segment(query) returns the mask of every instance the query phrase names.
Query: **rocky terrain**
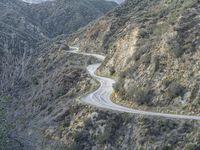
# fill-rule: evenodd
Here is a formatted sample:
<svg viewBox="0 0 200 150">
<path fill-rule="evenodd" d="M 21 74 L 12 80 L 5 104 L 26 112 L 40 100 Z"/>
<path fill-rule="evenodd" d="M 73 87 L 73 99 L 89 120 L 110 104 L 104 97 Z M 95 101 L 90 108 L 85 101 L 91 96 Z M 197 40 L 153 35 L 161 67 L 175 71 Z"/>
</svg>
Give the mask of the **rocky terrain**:
<svg viewBox="0 0 200 150">
<path fill-rule="evenodd" d="M 75 3 L 69 0 L 59 0 L 54 3 L 52 2 L 47 2 L 42 4 L 32 5 L 16 0 L 0 0 L 1 7 L 0 12 L 1 13 L 0 20 L 0 36 L 1 40 L 0 45 L 0 72 L 0 76 L 0 86 L 1 92 L 9 91 L 14 86 L 16 81 L 20 81 L 21 79 L 25 77 L 25 71 L 32 58 L 36 54 L 47 46 L 44 43 L 50 40 L 50 37 L 57 35 L 65 34 L 67 32 L 72 32 L 78 29 L 97 17 L 101 16 L 110 9 L 117 4 L 110 2 L 102 2 L 100 6 L 100 0 L 94 1 L 87 1 L 87 0 Z M 87 10 L 89 4 L 93 8 L 83 14 L 82 10 Z M 78 19 L 73 18 L 75 15 L 72 14 L 76 12 Z M 71 15 L 64 14 L 64 12 L 70 13 Z M 61 13 L 64 16 L 60 16 Z M 70 11 L 66 10 L 70 9 Z"/>
<path fill-rule="evenodd" d="M 97 61 L 87 57 L 71 54 L 67 52 L 64 46 L 60 47 L 55 46 L 47 49 L 39 54 L 35 59 L 31 60 L 31 62 L 28 66 L 25 74 L 26 78 L 23 78 L 18 86 L 16 84 L 15 89 L 16 87 L 15 95 L 6 96 L 2 96 L 2 100 L 8 99 L 7 102 L 8 110 L 13 112 L 7 114 L 9 123 L 6 125 L 11 125 L 11 129 L 8 126 L 9 132 L 8 136 L 10 141 L 15 143 L 16 147 L 20 149 L 21 145 L 23 145 L 24 149 L 35 149 L 37 148 L 42 149 L 41 145 L 47 147 L 47 145 L 51 146 L 57 142 L 49 144 L 50 140 L 44 138 L 44 132 L 46 128 L 56 127 L 61 124 L 66 125 L 70 122 L 74 114 L 72 109 L 76 98 L 82 94 L 92 90 L 97 85 L 89 76 L 86 72 L 86 65 L 90 63 Z M 66 120 L 64 119 L 67 114 L 70 117 Z M 45 140 L 49 142 L 45 143 Z"/>
<path fill-rule="evenodd" d="M 86 25 L 91 21 L 101 16 L 117 5 L 116 3 L 102 0 L 56 0 L 58 1 L 54 1 L 46 3 L 42 3 L 38 5 L 32 5 L 29 14 L 32 18 L 37 26 L 39 26 L 48 37 L 54 37 L 63 34 L 68 34 L 72 33 L 82 27 Z"/>
<path fill-rule="evenodd" d="M 98 74 L 115 78 L 117 83 L 114 87 L 113 100 L 119 103 L 140 109 L 148 109 L 152 110 L 162 108 L 161 111 L 178 109 L 183 113 L 197 115 L 199 111 L 198 62 L 198 18 L 199 4 L 197 0 L 151 0 L 128 0 L 120 6 L 92 23 L 89 22 L 111 9 L 116 3 L 100 3 L 100 0 L 76 1 L 77 7 L 72 7 L 88 10 L 88 6 L 83 8 L 83 3 L 90 3 L 91 10 L 100 5 L 99 11 L 89 11 L 89 20 L 83 24 L 79 22 L 85 15 L 73 19 L 71 26 L 63 24 L 69 21 L 67 13 L 79 12 L 77 16 L 84 11 L 68 11 L 69 7 L 64 4 L 75 4 L 71 0 L 61 0 L 33 5 L 11 0 L 0 0 L 3 14 L 0 23 L 5 24 L 0 29 L 1 40 L 0 45 L 0 116 L 0 149 L 31 150 L 39 149 L 44 150 L 54 149 L 63 150 L 116 150 L 177 149 L 196 150 L 200 149 L 200 121 L 182 120 L 126 114 L 96 108 L 79 103 L 78 98 L 92 91 L 98 87 L 98 83 L 89 76 L 86 70 L 86 66 L 99 61 L 91 57 L 78 54 L 69 53 L 69 45 L 78 45 L 82 51 L 107 54 L 107 58 L 100 68 Z M 4 14 L 6 9 L 9 13 Z M 89 23 L 86 27 L 80 28 Z M 57 37 L 54 36 L 64 34 Z"/>
<path fill-rule="evenodd" d="M 112 95 L 114 100 L 125 105 L 135 107 L 140 107 L 143 109 L 153 109 L 163 111 L 169 111 L 188 114 L 198 114 L 199 112 L 199 66 L 199 29 L 199 21 L 198 13 L 200 10 L 198 1 L 187 1 L 183 0 L 179 1 L 175 0 L 171 1 L 167 0 L 155 1 L 145 1 L 129 0 L 125 3 L 122 6 L 108 14 L 71 37 L 69 41 L 80 46 L 83 51 L 91 51 L 99 53 L 108 53 L 107 58 L 99 70 L 99 73 L 106 76 L 112 76 L 118 80 L 117 84 L 115 86 L 115 93 Z"/>
<path fill-rule="evenodd" d="M 46 25 L 50 26 L 47 20 L 50 18 L 52 27 L 55 22 L 57 24 L 56 30 L 66 29 L 64 25 L 58 25 L 61 21 L 66 24 L 68 29 L 75 31 L 84 25 L 107 12 L 118 4 L 111 2 L 101 1 L 76 1 L 81 4 L 78 5 L 72 1 L 64 1 L 60 0 L 55 3 L 49 2 L 31 5 L 17 0 L 0 0 L 0 40 L 0 106 L 0 149 L 36 149 L 36 147 L 43 150 L 42 145 L 48 148 L 49 142 L 56 147 L 56 142 L 43 137 L 44 128 L 49 127 L 49 124 L 54 125 L 58 124 L 57 118 L 61 117 L 63 122 L 62 118 L 73 105 L 76 98 L 80 95 L 90 91 L 97 85 L 89 76 L 86 72 L 86 65 L 97 61 L 93 58 L 87 57 L 67 53 L 69 46 L 59 37 L 51 38 L 50 34 L 54 31 L 51 29 L 45 30 L 45 26 L 41 21 L 46 20 Z M 81 16 L 77 21 L 73 18 L 72 12 L 76 12 L 76 17 L 79 17 L 80 13 L 84 12 L 84 16 Z M 58 18 L 59 15 L 66 11 L 71 12 L 69 16 L 65 15 Z M 59 35 L 65 34 L 65 31 L 59 31 Z M 93 9 L 87 10 L 88 5 Z M 84 22 L 79 23 L 83 18 Z M 70 112 L 70 116 L 75 115 Z M 70 8 L 70 11 L 65 10 Z M 53 18 L 57 18 L 55 21 Z"/>
</svg>

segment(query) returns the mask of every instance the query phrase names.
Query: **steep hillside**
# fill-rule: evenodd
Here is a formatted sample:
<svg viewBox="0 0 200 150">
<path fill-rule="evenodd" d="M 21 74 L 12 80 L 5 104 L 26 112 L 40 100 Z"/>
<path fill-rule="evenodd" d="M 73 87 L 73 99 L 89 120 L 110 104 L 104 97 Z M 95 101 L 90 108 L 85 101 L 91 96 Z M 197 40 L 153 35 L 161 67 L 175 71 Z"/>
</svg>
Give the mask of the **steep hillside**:
<svg viewBox="0 0 200 150">
<path fill-rule="evenodd" d="M 117 4 L 115 3 L 97 0 L 71 1 L 73 0 L 59 0 L 55 2 L 48 2 L 40 4 L 35 5 L 31 5 L 18 0 L 0 0 L 0 38 L 1 38 L 0 45 L 0 54 L 1 52 L 0 61 L 0 66 L 1 70 L 0 75 L 0 85 L 1 93 L 13 89 L 16 82 L 21 80 L 21 78 L 24 78 L 24 72 L 33 55 L 37 51 L 37 47 L 49 40 L 49 37 L 53 37 L 57 35 L 73 32 L 77 30 L 91 21 L 107 12 L 109 10 Z"/>
<path fill-rule="evenodd" d="M 61 34 L 68 34 L 72 33 L 82 27 L 86 25 L 93 20 L 101 16 L 110 10 L 117 5 L 115 2 L 110 2 L 103 0 L 56 0 L 58 1 L 49 2 L 33 5 L 31 5 L 29 16 L 33 19 L 35 24 L 41 28 L 48 37 L 54 37 Z"/>
<path fill-rule="evenodd" d="M 40 29 L 36 26 L 31 23 L 30 19 L 26 17 L 27 12 L 28 14 L 28 9 L 25 8 L 29 5 L 18 1 L 6 0 L 0 0 L 0 15 L 1 13 L 0 20 L 0 54 L 1 52 L 0 59 L 0 94 L 10 91 L 13 86 L 24 76 L 24 71 L 29 61 L 34 50 L 41 41 L 45 41 L 46 37 L 42 34 Z"/>
<path fill-rule="evenodd" d="M 39 4 L 31 5 L 18 0 L 0 0 L 0 88 L 0 149 L 43 149 L 42 146 L 49 147 L 53 146 L 57 148 L 58 143 L 60 147 L 63 145 L 62 141 L 52 140 L 44 137 L 44 133 L 45 129 L 53 125 L 57 128 L 60 122 L 64 123 L 63 116 L 70 111 L 69 118 L 71 122 L 73 115 L 75 110 L 70 110 L 73 106 L 75 99 L 81 94 L 83 94 L 95 88 L 96 84 L 89 76 L 86 72 L 86 65 L 92 62 L 97 62 L 92 58 L 67 53 L 69 46 L 61 40 L 62 36 L 51 39 L 49 37 L 52 32 L 52 37 L 66 32 L 62 30 L 68 28 L 67 32 L 71 30 L 75 31 L 89 22 L 111 9 L 116 3 L 94 0 L 76 1 L 77 2 L 60 0 L 55 3 L 49 2 Z M 66 15 L 68 12 L 73 13 L 77 12 L 77 15 L 72 14 Z M 46 26 L 53 27 L 46 30 Z M 84 16 L 79 17 L 84 11 Z M 91 6 L 90 10 L 86 9 Z"/>
<path fill-rule="evenodd" d="M 21 86 L 17 88 L 19 90 L 15 96 L 4 96 L 0 98 L 4 105 L 0 105 L 0 118 L 3 122 L 0 126 L 6 126 L 6 130 L 0 130 L 0 137 L 2 132 L 5 137 L 7 137 L 5 131 L 9 132 L 8 139 L 4 143 L 6 149 L 17 149 L 46 150 L 50 149 L 67 150 L 109 149 L 136 150 L 139 148 L 144 149 L 152 148 L 153 149 L 178 149 L 199 148 L 200 127 L 199 122 L 195 121 L 177 120 L 171 120 L 166 118 L 137 116 L 133 115 L 117 113 L 98 109 L 78 103 L 78 98 L 86 93 L 95 89 L 98 85 L 88 74 L 85 67 L 89 64 L 98 62 L 94 58 L 77 54 L 72 54 L 67 52 L 68 48 L 64 41 L 50 41 L 44 49 L 39 47 L 40 53 L 31 59 L 26 71 L 26 80 L 20 81 Z M 8 105 L 7 111 L 9 117 L 8 122 L 1 118 L 1 110 L 7 108 L 1 106 Z"/>
<path fill-rule="evenodd" d="M 198 70 L 194 67 L 198 67 L 198 50 L 195 49 L 198 43 L 198 17 L 195 17 L 195 12 L 199 10 L 197 1 L 163 0 L 129 0 L 121 6 L 110 12 L 105 16 L 90 24 L 64 40 L 62 39 L 67 35 L 57 37 L 49 40 L 48 36 L 53 37 L 58 34 L 68 32 L 63 25 L 67 12 L 73 12 L 66 9 L 65 0 L 59 0 L 55 3 L 51 2 L 36 5 L 32 5 L 12 0 L 0 0 L 3 5 L 1 14 L 4 18 L 0 21 L 4 26 L 0 26 L 0 46 L 0 118 L 0 149 L 31 150 L 47 150 L 51 149 L 62 150 L 103 150 L 107 150 L 170 149 L 200 150 L 200 126 L 198 121 L 169 119 L 157 117 L 139 116 L 98 109 L 79 102 L 79 97 L 97 88 L 98 84 L 88 74 L 86 68 L 88 64 L 96 63 L 99 61 L 91 57 L 78 54 L 69 53 L 69 45 L 79 45 L 83 51 L 103 53 L 108 55 L 98 73 L 115 78 L 119 81 L 115 86 L 116 91 L 113 95 L 113 100 L 123 102 L 130 107 L 133 103 L 137 108 L 146 106 L 152 110 L 156 106 L 169 109 L 173 104 L 176 109 L 184 110 L 179 103 L 175 103 L 177 94 L 182 93 L 184 97 L 189 85 L 197 80 Z M 196 101 L 198 97 L 199 88 L 197 83 L 192 99 L 183 103 L 187 106 L 184 113 L 188 112 L 190 106 L 195 112 L 199 112 L 193 106 L 199 107 Z M 105 3 L 99 4 L 101 0 L 87 0 L 91 4 L 83 8 L 84 10 L 90 6 L 93 10 L 95 5 L 101 6 Z M 169 91 L 170 103 L 165 99 L 159 99 Z M 175 84 L 174 79 L 181 79 L 181 85 Z M 82 5 L 68 1 L 82 9 Z M 193 74 L 192 79 L 188 77 L 187 71 Z M 159 84 L 167 85 L 164 89 L 160 89 Z M 163 84 L 165 77 L 171 81 Z M 178 46 L 185 51 L 176 51 Z M 193 71 L 188 70 L 191 62 Z M 147 104 L 146 98 L 153 98 Z M 77 19 L 81 12 L 77 10 Z M 59 10 L 54 10 L 56 3 Z M 102 8 L 108 8 L 103 6 L 99 12 L 103 12 Z M 148 77 L 149 69 L 152 74 Z M 51 29 L 50 24 L 56 28 Z M 85 14 L 80 19 L 86 18 Z M 87 2 L 86 0 L 75 2 Z M 189 51 L 190 47 L 195 47 Z M 149 87 L 153 91 L 152 95 Z"/>
<path fill-rule="evenodd" d="M 128 0 L 124 4 L 96 22 L 92 23 L 88 27 L 76 34 L 71 36 L 71 43 L 79 45 L 83 51 L 91 51 L 99 53 L 108 53 L 107 58 L 99 70 L 102 75 L 117 77 L 118 82 L 115 86 L 115 92 L 113 95 L 113 99 L 119 102 L 132 107 L 140 107 L 144 109 L 168 111 L 178 111 L 178 113 L 195 114 L 199 113 L 199 91 L 199 53 L 199 18 L 198 16 L 200 9 L 198 0 L 191 1 L 181 0 L 151 0 L 153 1 L 146 0 L 142 1 L 132 0 Z"/>
</svg>

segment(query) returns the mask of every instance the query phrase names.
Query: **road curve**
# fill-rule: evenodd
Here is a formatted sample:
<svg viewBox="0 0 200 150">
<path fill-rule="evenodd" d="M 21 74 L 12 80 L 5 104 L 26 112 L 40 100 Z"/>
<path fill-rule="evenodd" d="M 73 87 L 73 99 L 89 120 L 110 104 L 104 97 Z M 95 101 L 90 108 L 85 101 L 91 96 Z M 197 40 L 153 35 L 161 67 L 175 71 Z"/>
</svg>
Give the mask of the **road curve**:
<svg viewBox="0 0 200 150">
<path fill-rule="evenodd" d="M 95 74 L 95 73 L 97 69 L 101 64 L 92 64 L 87 67 L 87 69 L 90 75 L 100 83 L 100 87 L 95 91 L 79 99 L 81 101 L 90 105 L 92 105 L 100 108 L 112 110 L 121 112 L 125 112 L 135 114 L 153 116 L 162 117 L 174 119 L 183 119 L 196 120 L 200 120 L 200 116 L 180 115 L 175 114 L 161 113 L 155 112 L 145 111 L 134 109 L 129 108 L 113 103 L 110 98 L 113 91 L 113 85 L 115 82 L 115 81 L 109 78 L 99 76 Z M 79 49 L 76 47 L 71 47 L 72 50 L 68 52 L 74 53 L 91 56 L 93 56 L 103 61 L 105 58 L 105 57 L 101 55 L 79 52 Z"/>
</svg>

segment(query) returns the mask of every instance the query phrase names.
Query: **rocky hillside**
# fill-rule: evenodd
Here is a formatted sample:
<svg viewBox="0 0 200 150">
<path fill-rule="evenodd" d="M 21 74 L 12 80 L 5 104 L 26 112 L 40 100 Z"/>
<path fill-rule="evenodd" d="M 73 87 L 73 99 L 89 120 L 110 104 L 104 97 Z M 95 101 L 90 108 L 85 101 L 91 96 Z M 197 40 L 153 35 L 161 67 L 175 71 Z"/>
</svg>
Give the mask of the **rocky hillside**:
<svg viewBox="0 0 200 150">
<path fill-rule="evenodd" d="M 53 124 L 57 126 L 59 122 L 55 120 L 65 114 L 73 104 L 76 97 L 85 92 L 94 88 L 96 84 L 89 76 L 86 72 L 86 65 L 92 62 L 97 62 L 94 59 L 86 57 L 75 55 L 68 53 L 69 47 L 66 43 L 60 41 L 61 37 L 57 37 L 53 39 L 49 39 L 50 34 L 56 32 L 52 37 L 66 33 L 60 30 L 68 28 L 67 32 L 71 30 L 75 31 L 87 23 L 109 11 L 112 7 L 116 6 L 116 3 L 94 0 L 76 1 L 76 4 L 72 1 L 66 1 L 60 0 L 55 3 L 49 2 L 31 5 L 17 0 L 0 0 L 0 68 L 0 143 L 0 149 L 36 149 L 37 146 L 42 149 L 41 145 L 49 145 L 48 141 L 54 145 L 61 142 L 52 141 L 42 137 L 44 129 Z M 46 26 L 50 27 L 50 23 L 53 28 L 46 30 Z M 78 16 L 84 11 L 84 16 Z M 36 142 L 42 142 L 46 140 L 46 144 Z M 45 25 L 42 23 L 46 18 Z M 82 18 L 85 22 L 80 22 Z M 88 10 L 89 5 L 92 9 Z M 68 11 L 71 15 L 67 15 Z M 69 116 L 73 116 L 72 112 Z"/>
<path fill-rule="evenodd" d="M 3 134 L 4 139 L 0 141 L 0 149 L 3 144 L 5 150 L 14 149 L 47 150 L 52 149 L 65 150 L 112 149 L 120 149 L 125 150 L 129 149 L 137 150 L 138 148 L 145 149 L 151 148 L 154 149 L 187 149 L 191 148 L 199 149 L 200 127 L 199 122 L 195 121 L 178 120 L 172 120 L 164 118 L 154 117 L 156 118 L 117 113 L 98 109 L 85 105 L 81 104 L 77 101 L 79 97 L 97 88 L 98 84 L 87 74 L 86 67 L 89 64 L 98 62 L 94 58 L 76 54 L 72 54 L 67 51 L 68 47 L 66 41 L 59 40 L 52 41 L 40 47 L 40 53 L 35 54 L 32 58 L 25 72 L 26 78 L 18 82 L 20 86 L 16 87 L 15 95 L 5 95 L 0 97 L 1 102 L 0 109 L 0 138 Z M 8 120 L 5 119 L 5 115 L 1 110 L 7 110 Z"/>
<path fill-rule="evenodd" d="M 34 5 L 31 5 L 30 11 L 29 13 L 29 17 L 31 17 L 36 25 L 39 26 L 48 37 L 54 37 L 63 34 L 68 34 L 72 33 L 82 27 L 86 25 L 93 20 L 101 16 L 110 10 L 117 5 L 115 2 L 110 2 L 103 0 L 55 0 L 57 1 L 43 3 Z"/>
<path fill-rule="evenodd" d="M 33 52 L 36 47 L 40 41 L 46 40 L 46 37 L 42 33 L 40 29 L 31 22 L 29 18 L 25 17 L 28 11 L 27 7 L 28 5 L 19 1 L 5 0 L 0 0 L 0 8 L 1 6 L 0 13 L 1 13 L 0 20 L 0 54 L 1 52 L 0 59 L 0 94 L 10 90 L 10 88 L 14 86 L 14 84 L 22 78 L 25 70 Z"/>
<path fill-rule="evenodd" d="M 92 58 L 68 53 L 68 45 L 62 45 L 58 42 L 53 42 L 53 44 L 48 43 L 48 46 L 43 49 L 40 49 L 40 53 L 34 53 L 34 57 L 31 57 L 22 77 L 18 79 L 14 80 L 13 88 L 1 95 L 1 104 L 6 103 L 5 112 L 11 112 L 6 114 L 7 118 L 7 123 L 2 127 L 8 130 L 6 136 L 8 136 L 8 140 L 5 139 L 3 146 L 7 149 L 15 147 L 20 150 L 22 146 L 25 149 L 43 149 L 42 146 L 47 147 L 54 147 L 65 145 L 60 141 L 55 140 L 53 136 L 47 137 L 51 132 L 51 128 L 55 128 L 56 132 L 60 132 L 59 125 L 69 126 L 68 125 L 72 119 L 73 121 L 74 110 L 76 113 L 75 103 L 75 99 L 79 96 L 95 88 L 96 84 L 89 76 L 86 71 L 86 65 L 97 61 Z M 7 142 L 15 144 L 12 145 L 6 144 Z M 68 118 L 64 119 L 66 115 Z M 2 113 L 0 108 L 0 114 Z"/>
<path fill-rule="evenodd" d="M 116 91 L 113 96 L 117 100 L 123 99 L 126 102 L 133 102 L 141 106 L 153 106 L 160 101 L 153 101 L 156 97 L 163 94 L 154 85 L 161 83 L 161 75 L 168 76 L 165 72 L 170 70 L 166 66 L 172 62 L 187 64 L 191 61 L 195 64 L 198 59 L 198 51 L 187 51 L 187 48 L 178 58 L 173 49 L 157 49 L 152 45 L 165 43 L 166 34 L 171 33 L 171 28 L 163 28 L 162 22 L 166 22 L 171 17 L 169 24 L 173 31 L 177 25 L 192 27 L 189 20 L 192 16 L 198 20 L 198 17 L 195 17 L 189 12 L 198 10 L 198 5 L 193 5 L 194 1 L 193 2 L 173 0 L 169 1 L 145 0 L 144 1 L 130 0 L 115 10 L 72 35 L 66 39 L 62 39 L 67 35 L 57 37 L 49 40 L 48 36 L 52 37 L 60 32 L 60 25 L 55 25 L 56 28 L 51 35 L 45 26 L 42 26 L 43 17 L 51 16 L 50 23 L 55 23 L 54 17 L 50 15 L 54 4 L 58 4 L 59 10 L 53 12 L 58 16 L 66 11 L 62 11 L 61 4 L 65 7 L 64 0 L 60 1 L 33 5 L 11 0 L 0 0 L 2 9 L 1 16 L 5 16 L 0 22 L 5 25 L 0 28 L 1 45 L 0 50 L 0 91 L 0 149 L 31 150 L 47 150 L 51 149 L 66 150 L 86 150 L 90 149 L 105 150 L 114 150 L 118 149 L 123 150 L 154 149 L 175 149 L 198 150 L 200 147 L 200 126 L 198 121 L 182 120 L 174 120 L 164 118 L 124 114 L 102 110 L 85 105 L 78 102 L 79 97 L 97 88 L 98 84 L 89 76 L 86 70 L 86 65 L 97 62 L 97 60 L 91 57 L 69 53 L 69 45 L 73 44 L 80 45 L 81 50 L 108 54 L 106 60 L 100 68 L 99 73 L 118 79 L 118 83 L 115 87 Z M 150 66 L 159 66 L 154 72 L 148 85 L 152 87 L 153 95 L 151 103 L 136 100 L 129 97 L 134 95 L 141 96 L 146 95 L 146 86 L 139 86 L 143 89 L 136 88 L 139 94 L 135 94 L 135 90 L 129 93 L 128 89 L 137 83 L 141 83 L 150 79 L 145 73 L 148 73 Z M 185 28 L 182 33 L 177 31 L 178 42 L 187 42 L 184 40 L 191 40 L 190 36 L 185 37 L 186 33 L 189 35 L 191 29 Z M 178 88 L 173 89 L 169 88 L 175 83 L 173 79 L 163 91 L 173 93 Z M 186 85 L 193 79 L 185 78 L 189 81 L 181 83 L 180 89 L 184 86 L 184 90 L 178 90 L 185 95 Z M 167 38 L 166 47 L 170 47 L 172 42 L 177 42 L 173 39 Z M 178 69 L 173 69 L 174 65 L 170 65 L 175 75 L 180 74 Z M 140 49 L 146 46 L 147 43 L 149 48 L 142 52 Z M 159 15 L 161 8 L 166 11 L 163 15 Z M 146 64 L 146 72 L 139 69 Z M 154 61 L 154 54 L 157 54 L 159 59 Z M 59 20 L 65 20 L 66 14 L 64 14 Z M 186 101 L 187 106 L 192 106 L 190 102 Z M 195 93 L 199 93 L 198 84 Z M 199 98 L 197 94 L 192 102 Z M 167 108 L 174 103 L 167 103 Z M 99 0 L 88 1 L 89 2 L 100 2 Z M 168 56 L 161 58 L 161 54 Z M 194 68 L 194 75 L 198 72 Z M 163 58 L 167 59 L 167 61 L 161 61 Z M 85 0 L 76 2 L 87 2 Z M 197 34 L 194 29 L 195 38 Z M 147 91 L 148 98 L 151 97 Z M 168 101 L 164 100 L 161 102 L 165 103 Z M 43 15 L 38 14 L 37 12 L 43 13 Z M 44 10 L 40 8 L 46 8 L 44 6 L 48 7 Z M 40 23 L 36 22 L 40 18 Z M 192 61 L 192 57 L 197 58 Z M 154 79 L 158 79 L 155 84 Z M 93 3 L 90 5 L 93 9 Z M 184 78 L 179 77 L 183 81 Z M 175 101 L 175 97 L 171 102 Z M 178 15 L 173 16 L 173 13 Z M 179 21 L 185 18 L 186 20 Z"/>
<path fill-rule="evenodd" d="M 133 0 L 129 0 L 120 7 L 111 12 L 104 17 L 93 23 L 83 30 L 71 37 L 71 42 L 80 46 L 83 51 L 91 51 L 99 53 L 104 53 L 108 54 L 106 60 L 98 71 L 103 75 L 112 76 L 118 80 L 115 86 L 115 92 L 113 95 L 114 100 L 129 106 L 136 107 L 141 107 L 142 109 L 159 110 L 178 111 L 179 113 L 194 114 L 199 113 L 200 100 L 199 77 L 199 40 L 199 15 L 200 8 L 199 1 L 195 0 L 154 0 L 150 1 L 146 0 L 142 1 Z"/>
<path fill-rule="evenodd" d="M 14 84 L 15 80 L 19 80 L 24 77 L 24 72 L 31 58 L 36 51 L 37 47 L 49 40 L 49 37 L 53 37 L 57 35 L 68 33 L 77 30 L 89 22 L 102 15 L 116 5 L 116 3 L 108 2 L 97 0 L 93 0 L 77 1 L 76 2 L 68 0 L 59 0 L 55 2 L 48 2 L 40 4 L 35 5 L 31 5 L 17 0 L 0 0 L 1 7 L 0 12 L 1 13 L 0 20 L 0 39 L 1 37 L 0 48 L 1 57 L 0 61 L 1 75 L 0 79 L 1 85 L 1 89 L 4 91 L 8 91 Z M 92 9 L 87 9 L 89 7 Z"/>
</svg>

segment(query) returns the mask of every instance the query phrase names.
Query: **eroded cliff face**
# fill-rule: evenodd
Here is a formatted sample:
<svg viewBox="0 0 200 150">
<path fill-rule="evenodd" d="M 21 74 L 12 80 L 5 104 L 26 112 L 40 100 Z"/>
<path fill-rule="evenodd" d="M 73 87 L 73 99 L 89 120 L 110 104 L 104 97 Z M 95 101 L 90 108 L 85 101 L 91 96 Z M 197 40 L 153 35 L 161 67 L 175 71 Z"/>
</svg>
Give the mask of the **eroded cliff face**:
<svg viewBox="0 0 200 150">
<path fill-rule="evenodd" d="M 116 90 L 115 96 L 118 95 L 116 99 L 122 99 L 133 105 L 145 105 L 155 107 L 163 107 L 174 106 L 173 111 L 178 108 L 179 112 L 186 113 L 199 113 L 199 68 L 199 20 L 199 16 L 198 14 L 200 10 L 198 1 L 179 1 L 175 0 L 171 1 L 167 0 L 159 1 L 145 1 L 129 0 L 105 16 L 101 18 L 96 22 L 83 29 L 72 38 L 71 38 L 74 43 L 80 46 L 83 51 L 87 51 L 108 54 L 105 60 L 99 70 L 100 74 L 108 76 L 113 75 L 113 77 L 117 78 L 118 82 L 115 86 Z M 103 29 L 100 25 L 103 24 Z"/>
<path fill-rule="evenodd" d="M 132 28 L 134 29 L 129 29 L 129 33 L 122 37 L 119 37 L 113 44 L 113 50 L 112 55 L 110 54 L 111 57 L 107 58 L 106 60 L 103 64 L 99 71 L 104 72 L 104 74 L 110 75 L 111 73 L 112 75 L 115 73 L 124 71 L 130 66 L 132 62 L 130 61 L 134 55 L 136 50 L 136 45 L 138 38 L 138 33 L 139 29 L 137 28 Z"/>
</svg>

